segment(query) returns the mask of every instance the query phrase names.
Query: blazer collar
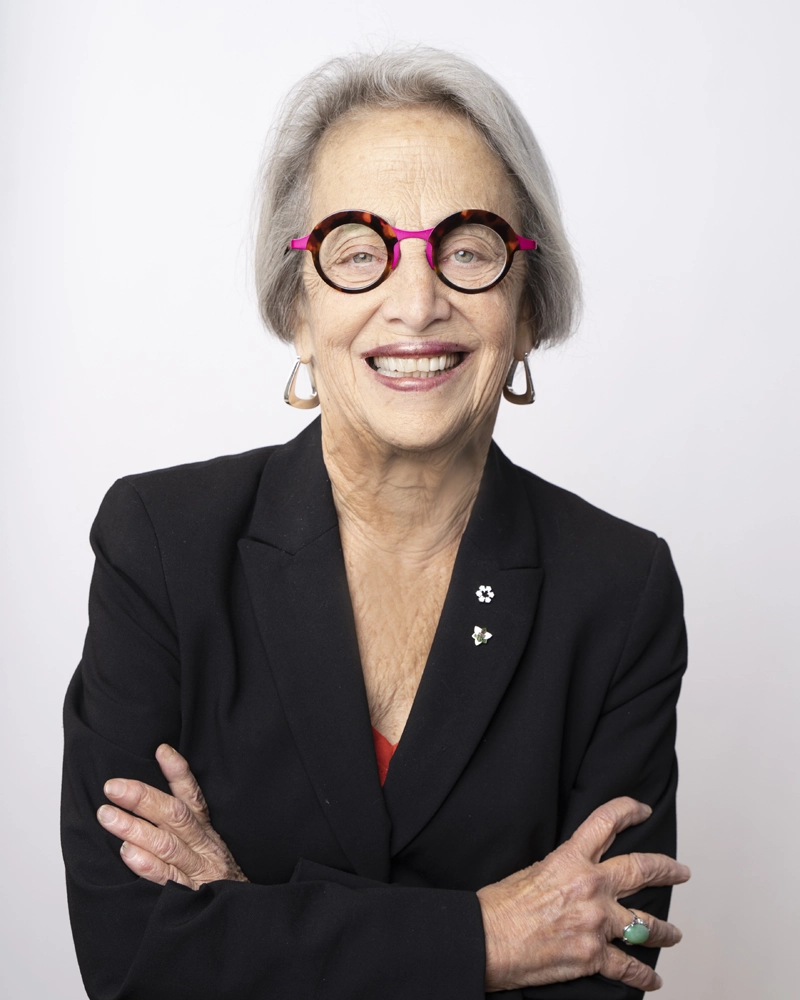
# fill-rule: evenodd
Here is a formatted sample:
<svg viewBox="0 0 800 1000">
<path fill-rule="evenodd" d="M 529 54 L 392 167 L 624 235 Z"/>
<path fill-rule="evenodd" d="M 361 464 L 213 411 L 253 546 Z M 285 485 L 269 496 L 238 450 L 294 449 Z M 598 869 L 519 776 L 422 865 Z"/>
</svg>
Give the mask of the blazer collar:
<svg viewBox="0 0 800 1000">
<path fill-rule="evenodd" d="M 291 730 L 321 804 L 342 847 L 357 874 L 388 881 L 390 861 L 426 825 L 451 790 L 478 745 L 520 661 L 531 630 L 541 580 L 534 520 L 520 472 L 492 442 L 478 495 L 456 559 L 442 614 L 411 713 L 381 791 L 335 506 L 322 454 L 319 418 L 293 440 L 274 451 L 264 470 L 247 535 L 238 542 L 255 613 L 266 654 Z M 491 586 L 495 596 L 490 603 L 481 603 L 475 593 L 480 585 Z M 491 633 L 487 643 L 476 646 L 471 634 L 477 625 Z"/>
<path fill-rule="evenodd" d="M 293 556 L 328 531 L 335 529 L 338 533 L 338 521 L 329 480 L 322 456 L 321 421 L 318 417 L 298 435 L 287 443 L 274 449 L 262 474 L 248 532 L 249 537 L 265 542 Z"/>
</svg>

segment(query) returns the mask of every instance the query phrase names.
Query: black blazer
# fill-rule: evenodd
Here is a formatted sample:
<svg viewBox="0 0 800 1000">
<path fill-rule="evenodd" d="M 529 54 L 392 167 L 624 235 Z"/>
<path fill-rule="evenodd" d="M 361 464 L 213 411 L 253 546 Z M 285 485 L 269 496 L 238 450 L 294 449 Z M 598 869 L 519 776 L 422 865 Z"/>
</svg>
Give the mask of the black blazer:
<svg viewBox="0 0 800 1000">
<path fill-rule="evenodd" d="M 316 420 L 289 444 L 119 479 L 104 498 L 90 537 L 97 559 L 90 595 L 90 623 L 82 660 L 66 695 L 62 837 L 71 917 L 80 966 L 90 998 L 148 1000 L 477 1000 L 484 997 L 484 937 L 476 890 L 540 859 L 566 839 L 593 808 L 616 795 L 631 795 L 653 805 L 652 818 L 619 837 L 611 853 L 675 850 L 675 705 L 686 660 L 680 588 L 666 543 L 513 465 L 493 443 L 475 506 L 460 546 L 438 629 L 410 716 L 381 790 L 336 517 Z M 212 821 L 250 881 L 209 883 L 197 891 L 137 879 L 119 859 L 119 842 L 94 819 L 108 777 L 134 777 L 168 790 L 152 754 L 166 740 L 186 755 L 209 801 Z M 641 997 L 641 993 L 599 976 L 501 996 L 579 1000 Z M 635 905 L 666 917 L 670 890 L 652 889 L 635 896 Z M 495 600 L 481 604 L 474 593 L 480 584 L 493 587 Z M 493 635 L 477 647 L 471 635 L 476 624 Z M 635 949 L 652 963 L 653 950 Z"/>
</svg>

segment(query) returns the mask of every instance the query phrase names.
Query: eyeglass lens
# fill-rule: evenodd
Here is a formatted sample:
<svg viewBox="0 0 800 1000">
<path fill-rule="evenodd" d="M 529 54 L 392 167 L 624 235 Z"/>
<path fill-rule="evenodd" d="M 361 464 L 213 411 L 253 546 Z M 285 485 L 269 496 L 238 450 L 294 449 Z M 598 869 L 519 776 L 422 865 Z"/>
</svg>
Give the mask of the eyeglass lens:
<svg viewBox="0 0 800 1000">
<path fill-rule="evenodd" d="M 475 290 L 491 284 L 502 272 L 507 262 L 507 249 L 503 238 L 491 228 L 480 224 L 468 222 L 452 230 L 443 237 L 435 253 L 434 262 L 440 272 L 453 285 L 464 290 Z M 367 287 L 379 280 L 387 265 L 387 248 L 380 235 L 367 226 L 356 224 L 345 224 L 334 229 L 324 237 L 319 252 L 319 264 L 327 278 L 336 285 L 347 290 L 356 290 Z"/>
</svg>

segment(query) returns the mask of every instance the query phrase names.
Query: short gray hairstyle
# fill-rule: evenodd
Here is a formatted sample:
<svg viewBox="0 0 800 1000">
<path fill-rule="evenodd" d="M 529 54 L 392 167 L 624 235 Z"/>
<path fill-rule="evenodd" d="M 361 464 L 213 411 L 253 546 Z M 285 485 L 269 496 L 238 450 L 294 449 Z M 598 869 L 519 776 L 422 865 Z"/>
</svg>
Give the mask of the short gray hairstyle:
<svg viewBox="0 0 800 1000">
<path fill-rule="evenodd" d="M 548 166 L 531 129 L 515 102 L 496 81 L 471 61 L 453 53 L 420 45 L 407 49 L 391 49 L 378 54 L 362 53 L 330 60 L 298 82 L 288 94 L 268 139 L 262 164 L 255 255 L 257 297 L 263 322 L 282 340 L 293 341 L 296 304 L 302 292 L 301 255 L 285 253 L 290 240 L 299 236 L 307 220 L 310 178 L 315 153 L 324 135 L 342 117 L 362 110 L 430 105 L 459 115 L 473 124 L 505 166 L 517 190 L 523 235 L 537 239 L 538 252 L 524 254 L 527 269 L 525 290 L 537 346 L 564 340 L 576 325 L 580 310 L 580 284 L 576 264 L 563 227 L 556 190 Z"/>
</svg>

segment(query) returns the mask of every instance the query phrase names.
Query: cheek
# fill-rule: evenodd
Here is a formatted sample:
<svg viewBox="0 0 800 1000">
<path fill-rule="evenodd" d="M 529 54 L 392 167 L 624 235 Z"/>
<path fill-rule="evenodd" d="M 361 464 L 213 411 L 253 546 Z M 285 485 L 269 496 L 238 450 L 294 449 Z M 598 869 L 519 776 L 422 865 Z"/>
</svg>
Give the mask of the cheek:
<svg viewBox="0 0 800 1000">
<path fill-rule="evenodd" d="M 504 346 L 508 352 L 513 352 L 516 342 L 521 317 L 523 311 L 524 275 L 516 260 L 512 270 L 504 281 L 497 289 L 500 294 L 495 307 L 498 319 L 496 324 L 499 339 L 503 341 Z"/>
<path fill-rule="evenodd" d="M 363 328 L 371 313 L 366 304 L 358 301 L 359 296 L 349 296 L 330 288 L 324 282 L 318 281 L 307 284 L 305 293 L 306 313 L 311 352 L 317 365 L 323 369 L 339 364 L 343 358 L 350 358 L 352 343 Z"/>
<path fill-rule="evenodd" d="M 485 344 L 491 354 L 496 358 L 505 357 L 513 351 L 517 330 L 518 302 L 519 296 L 498 288 L 497 293 L 492 300 L 481 302 L 480 314 L 475 319 L 475 327 L 482 332 Z"/>
<path fill-rule="evenodd" d="M 312 267 L 311 273 L 304 274 L 304 295 L 305 317 L 314 347 L 321 347 L 326 341 L 338 339 L 340 328 L 347 323 L 348 311 L 338 299 L 345 297 L 329 287 L 317 277 Z"/>
</svg>

